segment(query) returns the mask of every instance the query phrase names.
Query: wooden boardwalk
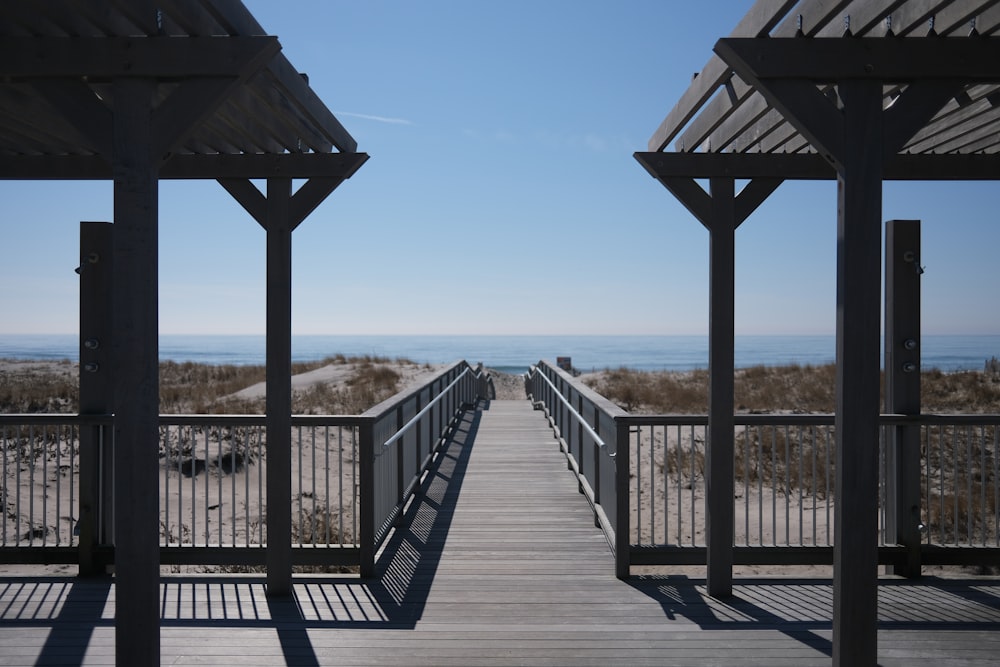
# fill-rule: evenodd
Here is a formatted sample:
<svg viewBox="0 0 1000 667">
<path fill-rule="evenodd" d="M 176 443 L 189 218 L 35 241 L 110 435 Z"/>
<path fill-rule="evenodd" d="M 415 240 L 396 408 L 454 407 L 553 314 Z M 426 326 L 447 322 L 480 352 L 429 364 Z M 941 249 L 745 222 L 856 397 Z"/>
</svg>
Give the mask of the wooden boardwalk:
<svg viewBox="0 0 1000 667">
<path fill-rule="evenodd" d="M 494 401 L 468 416 L 427 479 L 426 493 L 409 507 L 406 524 L 391 537 L 380 558 L 381 577 L 368 582 L 348 577 L 296 577 L 293 599 L 268 600 L 262 576 L 165 577 L 162 582 L 161 664 L 166 665 L 594 665 L 830 665 L 832 588 L 829 580 L 737 580 L 732 600 L 716 601 L 705 596 L 704 581 L 680 577 L 638 577 L 627 583 L 614 579 L 612 553 L 543 418 L 527 401 Z M 880 591 L 880 665 L 993 665 L 1000 655 L 1000 580 L 925 580 L 919 585 L 887 578 Z M 114 608 L 117 592 L 111 581 L 0 577 L 0 665 L 114 665 Z"/>
</svg>

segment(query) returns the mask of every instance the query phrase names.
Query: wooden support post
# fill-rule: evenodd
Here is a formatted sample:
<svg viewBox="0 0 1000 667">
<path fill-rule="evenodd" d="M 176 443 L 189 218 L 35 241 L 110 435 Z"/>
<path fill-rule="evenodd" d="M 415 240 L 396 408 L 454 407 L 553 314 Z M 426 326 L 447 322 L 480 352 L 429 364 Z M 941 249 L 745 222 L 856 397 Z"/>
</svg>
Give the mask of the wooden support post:
<svg viewBox="0 0 1000 667">
<path fill-rule="evenodd" d="M 79 411 L 81 415 L 106 415 L 113 413 L 114 391 L 113 376 L 112 321 L 113 224 L 104 222 L 82 222 L 80 226 L 80 286 Z M 113 449 L 112 428 L 104 426 L 85 426 L 80 429 L 79 569 L 80 576 L 94 576 L 104 573 L 106 564 L 96 556 L 96 547 L 112 545 L 113 497 L 112 493 Z"/>
<path fill-rule="evenodd" d="M 892 414 L 919 415 L 921 411 L 920 345 L 920 220 L 893 220 L 886 223 L 885 312 L 885 410 Z M 905 562 L 889 565 L 888 573 L 914 578 L 921 575 L 921 549 L 920 428 L 917 424 L 893 427 L 886 449 L 886 540 L 904 546 L 906 550 Z"/>
<path fill-rule="evenodd" d="M 402 508 L 404 501 L 404 495 L 406 486 L 408 481 L 405 477 L 406 434 L 404 434 L 392 444 L 396 459 L 396 491 L 395 498 L 396 502 L 399 506 L 399 512 L 396 517 L 394 524 L 396 527 L 402 525 Z M 405 424 L 403 408 L 401 403 L 397 408 L 396 412 L 397 422 L 395 432 L 398 433 L 402 430 Z"/>
<path fill-rule="evenodd" d="M 730 177 L 714 177 L 710 179 L 710 193 L 706 193 L 693 178 L 665 175 L 657 178 L 710 232 L 709 414 L 706 453 L 706 564 L 708 593 L 714 597 L 727 597 L 732 595 L 734 540 L 734 446 L 735 242 L 735 230 L 783 181 L 778 178 L 754 178 L 736 195 L 735 180 Z"/>
<path fill-rule="evenodd" d="M 374 430 L 374 419 L 368 418 L 363 421 L 359 427 L 358 442 L 359 470 L 359 543 L 360 575 L 363 580 L 374 577 L 376 551 L 375 538 L 375 524 L 374 463 L 375 453 Z"/>
<path fill-rule="evenodd" d="M 711 196 L 711 218 L 707 223 L 710 233 L 709 396 L 706 460 L 706 502 L 707 588 L 710 596 L 727 597 L 732 594 L 734 515 L 734 368 L 735 242 L 736 221 L 734 180 L 730 178 L 714 178 L 710 180 Z"/>
<path fill-rule="evenodd" d="M 630 429 L 628 423 L 616 420 L 616 430 L 614 446 L 615 484 L 616 490 L 615 535 L 615 562 L 616 578 L 624 580 L 630 577 L 630 552 L 631 542 L 630 519 Z"/>
<path fill-rule="evenodd" d="M 358 160 L 344 164 L 343 175 L 310 180 L 293 197 L 291 177 L 272 177 L 267 179 L 267 195 L 263 195 L 248 178 L 219 178 L 220 183 L 266 231 L 267 284 L 266 329 L 266 367 L 267 501 L 267 595 L 272 596 L 288 596 L 292 590 L 291 503 L 291 330 L 292 232 L 328 195 L 364 161 L 364 154 L 358 154 Z"/>
<path fill-rule="evenodd" d="M 838 227 L 836 347 L 837 367 L 836 390 L 836 459 L 834 577 L 833 665 L 843 667 L 875 666 L 877 643 L 879 379 L 880 357 L 882 154 L 882 87 L 880 81 L 842 81 L 839 90 L 844 106 L 844 138 L 838 171 Z"/>
<path fill-rule="evenodd" d="M 267 596 L 290 596 L 292 588 L 291 517 L 291 294 L 292 264 L 291 237 L 293 226 L 289 209 L 293 183 L 287 178 L 268 178 L 265 214 L 267 272 L 266 285 L 266 372 L 267 496 Z"/>
<path fill-rule="evenodd" d="M 149 150 L 153 143 L 151 118 L 156 89 L 154 80 L 138 78 L 120 78 L 113 83 L 114 116 L 113 143 L 114 195 L 114 227 L 113 342 L 115 501 L 116 665 L 158 665 L 160 657 L 159 622 L 159 506 L 158 409 L 158 174 Z"/>
</svg>

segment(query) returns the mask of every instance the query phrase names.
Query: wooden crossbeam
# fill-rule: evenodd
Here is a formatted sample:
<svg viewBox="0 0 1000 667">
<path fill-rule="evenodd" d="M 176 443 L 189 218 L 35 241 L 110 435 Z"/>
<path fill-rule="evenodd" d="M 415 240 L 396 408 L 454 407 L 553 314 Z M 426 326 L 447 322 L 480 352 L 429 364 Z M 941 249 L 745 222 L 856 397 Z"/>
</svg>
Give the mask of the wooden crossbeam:
<svg viewBox="0 0 1000 667">
<path fill-rule="evenodd" d="M 1000 81 L 1000 40 L 971 37 L 918 37 L 905 39 L 863 39 L 819 38 L 806 40 L 786 39 L 724 38 L 715 43 L 715 51 L 742 76 L 752 71 L 756 78 L 747 75 L 746 80 L 773 79 L 809 79 L 816 82 L 858 79 L 907 82 L 919 79 L 953 79 L 979 83 Z"/>
<path fill-rule="evenodd" d="M 262 154 L 173 154 L 160 166 L 160 178 L 170 180 L 231 179 L 259 179 L 280 176 L 287 176 L 295 179 L 310 178 L 349 178 L 370 157 L 365 153 L 296 153 Z M 0 180 L 111 180 L 112 170 L 109 161 L 99 155 L 0 155 Z"/>
<path fill-rule="evenodd" d="M 714 176 L 729 176 L 741 179 L 768 177 L 779 177 L 785 180 L 831 180 L 836 178 L 836 171 L 833 165 L 817 153 L 784 154 L 780 153 L 686 153 L 636 152 L 633 157 L 656 179 L 680 176 L 699 178 L 710 178 Z M 1000 152 L 977 154 L 896 154 L 886 161 L 883 180 L 995 180 L 1000 172 Z"/>
<path fill-rule="evenodd" d="M 92 79 L 111 78 L 118 76 L 138 76 L 156 78 L 237 76 L 252 62 L 263 64 L 281 51 L 277 38 L 272 36 L 234 37 L 174 37 L 166 38 L 100 37 L 34 37 L 6 37 L 0 41 L 0 76 L 13 78 L 64 77 L 86 76 Z"/>
</svg>

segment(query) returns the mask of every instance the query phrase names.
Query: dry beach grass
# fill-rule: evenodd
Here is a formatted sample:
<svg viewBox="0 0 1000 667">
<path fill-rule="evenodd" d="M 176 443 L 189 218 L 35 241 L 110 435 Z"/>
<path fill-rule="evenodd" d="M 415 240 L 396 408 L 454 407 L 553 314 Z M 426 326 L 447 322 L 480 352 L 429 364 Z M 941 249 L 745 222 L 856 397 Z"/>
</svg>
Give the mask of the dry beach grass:
<svg viewBox="0 0 1000 667">
<path fill-rule="evenodd" d="M 806 413 L 832 413 L 835 408 L 835 366 L 831 364 L 815 366 L 794 364 L 785 366 L 755 366 L 736 370 L 735 379 L 735 402 L 737 411 L 748 413 L 777 412 Z M 704 414 L 708 408 L 708 373 L 705 369 L 685 372 L 644 372 L 627 369 L 615 369 L 586 374 L 580 377 L 587 385 L 631 413 L 640 414 Z M 921 382 L 923 412 L 982 414 L 1000 412 L 1000 375 L 991 371 L 963 371 L 946 373 L 936 369 L 922 371 Z"/>
</svg>

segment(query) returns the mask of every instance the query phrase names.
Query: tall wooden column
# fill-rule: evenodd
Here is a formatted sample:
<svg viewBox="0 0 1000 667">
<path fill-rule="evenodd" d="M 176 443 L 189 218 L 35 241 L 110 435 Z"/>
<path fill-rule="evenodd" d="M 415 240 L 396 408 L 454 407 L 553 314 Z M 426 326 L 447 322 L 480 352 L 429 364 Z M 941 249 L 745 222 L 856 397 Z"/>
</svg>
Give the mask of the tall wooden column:
<svg viewBox="0 0 1000 667">
<path fill-rule="evenodd" d="M 311 178 L 292 194 L 292 177 L 268 177 L 266 196 L 248 178 L 223 178 L 218 181 L 266 231 L 267 276 L 266 281 L 266 375 L 267 549 L 267 595 L 286 596 L 292 592 L 291 501 L 291 330 L 292 232 L 341 182 L 352 174 L 368 157 L 364 154 L 354 154 L 348 159 L 337 161 L 324 177 Z"/>
<path fill-rule="evenodd" d="M 840 93 L 844 106 L 844 140 L 840 147 L 838 176 L 836 360 L 836 471 L 835 494 L 833 664 L 844 667 L 876 664 L 877 647 L 878 513 L 879 372 L 880 364 L 882 151 L 882 87 L 880 81 L 854 80 L 840 83 Z"/>
<path fill-rule="evenodd" d="M 709 393 L 707 446 L 705 451 L 706 493 L 707 585 L 709 596 L 726 597 L 732 594 L 734 515 L 734 430 L 735 314 L 735 233 L 737 225 L 735 206 L 735 184 L 732 178 L 713 178 L 710 182 L 712 200 L 710 229 Z"/>
<path fill-rule="evenodd" d="M 114 82 L 115 115 L 113 133 L 114 206 L 114 283 L 113 288 L 114 362 L 115 509 L 116 665 L 159 665 L 159 542 L 158 373 L 158 174 L 150 149 L 153 145 L 152 114 L 156 85 L 153 79 L 121 78 Z"/>
<path fill-rule="evenodd" d="M 735 230 L 783 181 L 775 178 L 754 178 L 736 195 L 735 180 L 732 176 L 713 176 L 710 180 L 710 193 L 706 193 L 694 179 L 663 173 L 656 177 L 710 232 L 709 396 L 706 456 L 706 496 L 707 588 L 712 597 L 727 597 L 732 594 L 734 541 L 734 438 L 735 248 Z M 659 164 L 646 165 L 656 173 Z"/>
<path fill-rule="evenodd" d="M 291 594 L 291 298 L 292 226 L 289 213 L 292 185 L 290 178 L 269 178 L 267 182 L 266 237 L 267 274 L 266 281 L 266 380 L 267 486 L 267 595 L 282 596 Z"/>
</svg>

